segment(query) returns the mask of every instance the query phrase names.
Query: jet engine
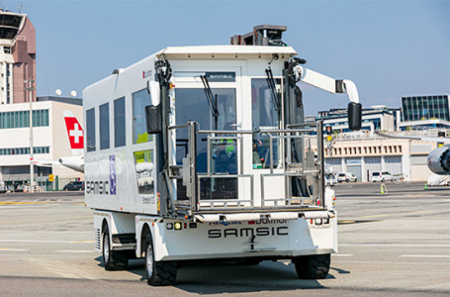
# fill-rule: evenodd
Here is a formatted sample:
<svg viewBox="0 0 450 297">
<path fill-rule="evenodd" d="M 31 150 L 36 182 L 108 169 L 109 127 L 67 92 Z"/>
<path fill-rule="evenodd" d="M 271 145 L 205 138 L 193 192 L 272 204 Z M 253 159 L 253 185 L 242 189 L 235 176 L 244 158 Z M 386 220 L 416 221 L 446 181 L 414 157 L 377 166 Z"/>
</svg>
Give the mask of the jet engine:
<svg viewBox="0 0 450 297">
<path fill-rule="evenodd" d="M 450 174 L 450 147 L 449 145 L 437 148 L 430 152 L 427 159 L 427 163 L 428 167 L 433 173 L 442 175 L 449 174 Z"/>
</svg>

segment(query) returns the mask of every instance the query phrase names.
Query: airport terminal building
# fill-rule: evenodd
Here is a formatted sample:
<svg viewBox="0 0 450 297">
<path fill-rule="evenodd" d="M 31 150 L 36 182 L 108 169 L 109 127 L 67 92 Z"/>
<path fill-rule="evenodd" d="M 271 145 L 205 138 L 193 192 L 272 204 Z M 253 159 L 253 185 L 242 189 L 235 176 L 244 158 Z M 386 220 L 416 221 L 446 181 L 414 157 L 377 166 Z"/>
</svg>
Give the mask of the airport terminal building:
<svg viewBox="0 0 450 297">
<path fill-rule="evenodd" d="M 47 162 L 52 161 L 57 163 L 60 157 L 72 156 L 62 110 L 71 110 L 79 122 L 83 123 L 81 99 L 57 97 L 36 97 L 36 30 L 27 15 L 0 10 L 0 182 L 4 182 L 6 185 L 28 183 L 30 178 L 30 96 L 32 102 L 33 152 L 35 161 Z M 43 181 L 48 180 L 48 175 L 52 174 L 61 179 L 61 185 L 67 179 L 83 178 L 83 174 L 57 164 L 49 167 L 34 166 L 35 181 L 42 186 Z M 27 88 L 32 80 L 31 89 Z"/>
<path fill-rule="evenodd" d="M 0 105 L 0 139 L 4 140 L 0 142 L 0 180 L 8 184 L 21 183 L 27 183 L 30 178 L 30 148 L 29 103 L 17 103 Z M 80 123 L 83 123 L 81 99 L 67 98 L 72 103 L 62 102 L 58 102 L 62 98 L 56 97 L 53 101 L 51 97 L 45 97 L 44 101 L 32 102 L 33 116 L 33 134 L 34 160 L 37 162 L 56 161 L 63 157 L 71 156 L 72 154 L 63 115 L 63 110 L 71 110 Z M 35 180 L 41 183 L 47 180 L 50 173 L 61 179 L 72 179 L 79 178 L 83 179 L 83 174 L 58 164 L 48 167 L 34 166 L 34 172 Z"/>
</svg>

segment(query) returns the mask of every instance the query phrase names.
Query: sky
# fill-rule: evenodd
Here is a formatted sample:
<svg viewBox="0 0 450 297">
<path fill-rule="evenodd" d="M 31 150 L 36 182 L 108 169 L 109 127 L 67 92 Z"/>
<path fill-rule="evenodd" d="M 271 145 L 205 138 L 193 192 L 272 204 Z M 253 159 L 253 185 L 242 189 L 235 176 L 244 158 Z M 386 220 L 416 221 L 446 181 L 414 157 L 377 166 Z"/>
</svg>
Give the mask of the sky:
<svg viewBox="0 0 450 297">
<path fill-rule="evenodd" d="M 114 1 L 36 0 L 24 1 L 10 0 L 0 2 L 3 7 L 17 13 L 23 4 L 23 13 L 27 14 L 36 29 L 37 49 L 37 96 L 55 95 L 56 88 L 62 90 L 62 96 L 68 96 L 73 89 L 81 96 L 83 88 L 111 74 L 113 69 L 126 67 L 167 46 L 206 45 L 228 44 L 232 35 L 249 33 L 254 26 L 263 24 L 284 25 L 289 29 L 283 34 L 283 40 L 298 52 L 298 56 L 307 60 L 306 67 L 335 78 L 353 80 L 357 86 L 363 107 L 382 104 L 391 107 L 401 107 L 400 97 L 412 95 L 450 94 L 450 1 L 263 1 L 188 1 Z M 345 95 L 333 95 L 303 84 L 302 88 L 306 115 L 317 115 L 317 111 L 345 107 L 348 101 Z"/>
</svg>

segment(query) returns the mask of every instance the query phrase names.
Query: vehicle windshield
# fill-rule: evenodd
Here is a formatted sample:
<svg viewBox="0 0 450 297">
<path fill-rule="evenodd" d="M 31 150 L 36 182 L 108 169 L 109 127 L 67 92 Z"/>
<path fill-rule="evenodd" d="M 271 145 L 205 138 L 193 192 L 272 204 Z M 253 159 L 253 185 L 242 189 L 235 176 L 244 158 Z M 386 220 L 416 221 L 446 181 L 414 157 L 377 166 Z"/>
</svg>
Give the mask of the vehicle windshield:
<svg viewBox="0 0 450 297">
<path fill-rule="evenodd" d="M 338 175 L 341 177 L 345 177 L 345 173 L 342 173 Z"/>
<path fill-rule="evenodd" d="M 388 172 L 382 172 L 383 175 L 390 175 L 390 173 Z"/>
</svg>

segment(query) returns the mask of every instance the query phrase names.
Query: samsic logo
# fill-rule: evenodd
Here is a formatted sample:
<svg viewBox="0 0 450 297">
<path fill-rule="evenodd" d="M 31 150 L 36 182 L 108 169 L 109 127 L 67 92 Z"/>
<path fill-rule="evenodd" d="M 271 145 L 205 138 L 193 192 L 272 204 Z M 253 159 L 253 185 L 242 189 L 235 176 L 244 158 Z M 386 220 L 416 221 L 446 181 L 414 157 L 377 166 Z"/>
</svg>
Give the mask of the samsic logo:
<svg viewBox="0 0 450 297">
<path fill-rule="evenodd" d="M 259 237 L 268 236 L 288 236 L 288 226 L 280 226 L 278 227 L 269 227 L 247 228 L 237 229 L 233 228 L 219 229 L 214 229 L 208 230 L 208 238 L 214 239 L 221 238 L 228 238 L 233 237 L 237 238 L 242 237 L 251 237 L 255 236 Z"/>
</svg>

